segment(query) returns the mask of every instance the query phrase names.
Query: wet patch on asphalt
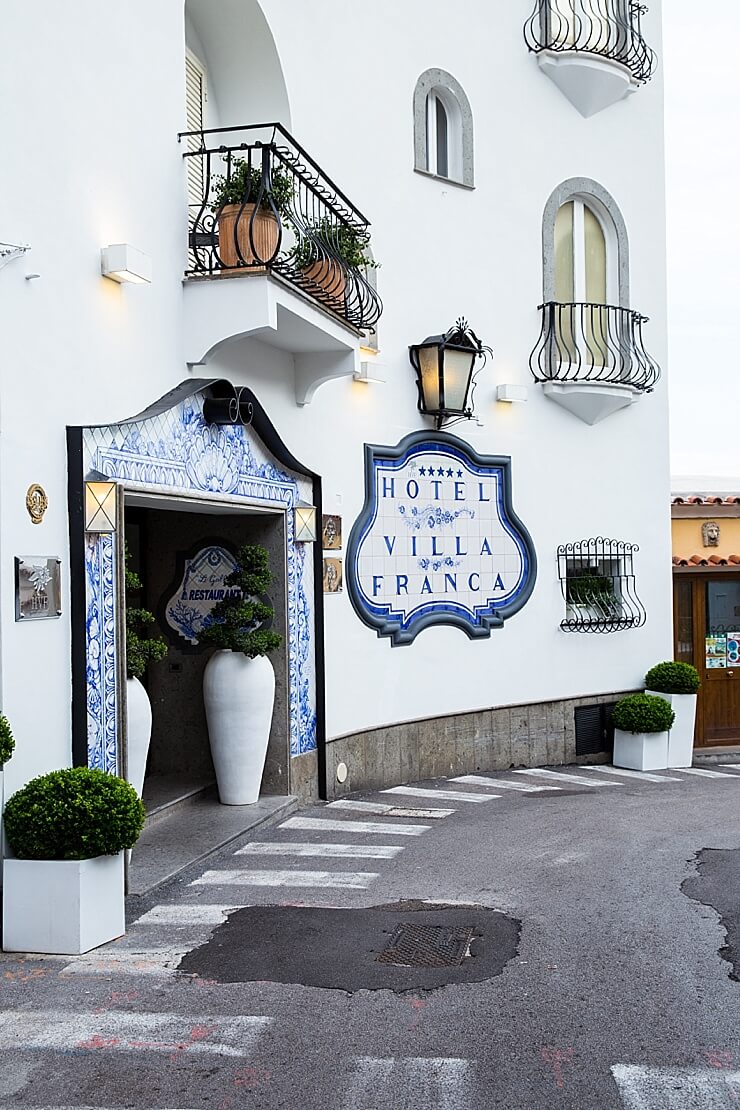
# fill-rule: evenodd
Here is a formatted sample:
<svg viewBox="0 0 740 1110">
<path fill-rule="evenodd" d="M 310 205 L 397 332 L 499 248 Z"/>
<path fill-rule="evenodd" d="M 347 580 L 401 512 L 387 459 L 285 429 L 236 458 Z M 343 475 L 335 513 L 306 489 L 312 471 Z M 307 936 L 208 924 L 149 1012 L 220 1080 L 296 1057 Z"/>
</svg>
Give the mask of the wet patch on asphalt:
<svg viewBox="0 0 740 1110">
<path fill-rule="evenodd" d="M 740 982 L 740 890 L 740 849 L 705 849 L 696 854 L 697 874 L 685 880 L 681 887 L 683 893 L 691 899 L 714 910 L 719 916 L 727 938 L 726 944 L 719 949 L 719 955 L 731 965 L 730 978 Z"/>
<path fill-rule="evenodd" d="M 501 974 L 508 963 L 517 956 L 522 922 L 487 907 L 403 902 L 364 909 L 337 909 L 273 906 L 253 906 L 233 912 L 205 944 L 185 955 L 177 970 L 222 983 L 274 982 L 340 990 L 351 993 L 359 990 L 432 991 L 449 985 L 482 982 Z M 416 943 L 415 957 L 425 963 L 449 960 L 448 966 L 410 966 L 394 962 L 397 950 L 408 955 L 408 942 Z"/>
</svg>

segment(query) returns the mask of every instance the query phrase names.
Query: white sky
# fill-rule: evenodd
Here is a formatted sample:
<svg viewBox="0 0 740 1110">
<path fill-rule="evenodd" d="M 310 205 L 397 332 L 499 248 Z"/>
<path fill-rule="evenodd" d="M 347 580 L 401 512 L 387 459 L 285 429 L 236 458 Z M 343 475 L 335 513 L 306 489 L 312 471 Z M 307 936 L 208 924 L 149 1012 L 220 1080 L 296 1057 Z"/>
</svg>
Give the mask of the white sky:
<svg viewBox="0 0 740 1110">
<path fill-rule="evenodd" d="M 724 477 L 726 486 L 740 490 L 740 123 L 737 50 L 740 45 L 740 0 L 663 0 L 664 43 L 663 57 L 666 97 L 669 331 L 669 371 L 671 415 L 672 475 Z"/>
</svg>

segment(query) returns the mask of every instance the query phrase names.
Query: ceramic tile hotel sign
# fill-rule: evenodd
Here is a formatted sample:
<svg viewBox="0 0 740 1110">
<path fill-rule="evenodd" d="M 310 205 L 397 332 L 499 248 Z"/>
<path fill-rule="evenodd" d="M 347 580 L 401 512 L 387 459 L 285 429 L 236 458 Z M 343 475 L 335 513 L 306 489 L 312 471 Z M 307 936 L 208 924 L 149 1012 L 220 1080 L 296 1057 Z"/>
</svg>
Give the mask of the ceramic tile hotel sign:
<svg viewBox="0 0 740 1110">
<path fill-rule="evenodd" d="M 416 433 L 404 439 L 397 447 L 365 446 L 365 504 L 349 538 L 345 573 L 347 586 L 354 608 L 362 620 L 398 645 L 411 643 L 421 630 L 434 624 L 449 624 L 462 628 L 470 638 L 486 637 L 525 604 L 533 591 L 536 575 L 536 558 L 531 539 L 514 512 L 511 499 L 511 459 L 478 455 L 466 442 L 445 433 Z"/>
</svg>

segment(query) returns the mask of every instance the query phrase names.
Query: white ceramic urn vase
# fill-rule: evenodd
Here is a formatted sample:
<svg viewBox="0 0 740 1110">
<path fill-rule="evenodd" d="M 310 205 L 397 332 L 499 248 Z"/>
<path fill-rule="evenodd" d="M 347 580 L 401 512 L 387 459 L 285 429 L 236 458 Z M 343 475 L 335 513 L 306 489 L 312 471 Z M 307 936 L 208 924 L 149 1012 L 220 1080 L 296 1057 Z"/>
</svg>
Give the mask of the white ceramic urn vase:
<svg viewBox="0 0 740 1110">
<path fill-rule="evenodd" d="M 269 739 L 275 695 L 275 672 L 267 656 L 249 657 L 243 653 L 219 649 L 209 660 L 204 673 L 204 700 L 211 750 L 221 803 L 227 805 L 245 805 L 255 803 L 258 799 Z"/>
<path fill-rule="evenodd" d="M 687 768 L 692 767 L 697 699 L 697 694 L 680 694 L 646 690 L 646 694 L 662 698 L 670 704 L 675 714 L 675 720 L 669 734 L 668 753 L 668 768 Z"/>
<path fill-rule="evenodd" d="M 136 678 L 127 678 L 127 779 L 141 799 L 152 729 L 152 712 L 149 697 L 142 683 Z"/>
</svg>

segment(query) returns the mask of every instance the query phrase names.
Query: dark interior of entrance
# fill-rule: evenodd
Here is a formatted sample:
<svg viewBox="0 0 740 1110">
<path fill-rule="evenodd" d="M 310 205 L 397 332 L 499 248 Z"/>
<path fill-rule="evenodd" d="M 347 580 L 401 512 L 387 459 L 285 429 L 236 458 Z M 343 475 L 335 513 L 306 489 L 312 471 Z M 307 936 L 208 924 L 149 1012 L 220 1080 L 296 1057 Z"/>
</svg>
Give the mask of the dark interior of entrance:
<svg viewBox="0 0 740 1110">
<path fill-rule="evenodd" d="M 127 498 L 125 514 L 125 534 L 130 568 L 138 572 L 143 590 L 128 603 L 149 609 L 157 618 L 149 633 L 164 638 L 170 650 L 163 661 L 150 664 L 142 680 L 151 701 L 153 722 L 143 797 L 148 813 L 214 788 L 215 781 L 202 694 L 203 673 L 213 647 L 191 643 L 167 619 L 168 603 L 182 591 L 187 562 L 209 547 L 221 547 L 234 554 L 242 544 L 261 544 L 268 550 L 273 580 L 269 600 L 275 612 L 273 627 L 283 638 L 282 648 L 269 656 L 276 672 L 275 705 L 261 794 L 289 794 L 289 708 L 288 704 L 285 522 L 283 514 L 231 512 L 225 506 L 216 513 L 162 499 L 161 505 L 130 504 Z"/>
</svg>

